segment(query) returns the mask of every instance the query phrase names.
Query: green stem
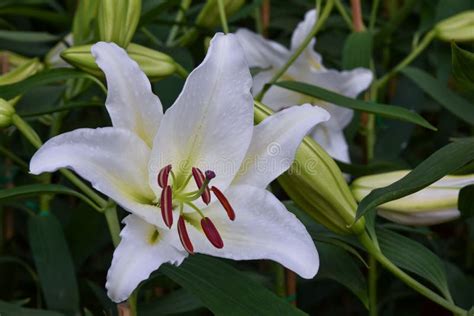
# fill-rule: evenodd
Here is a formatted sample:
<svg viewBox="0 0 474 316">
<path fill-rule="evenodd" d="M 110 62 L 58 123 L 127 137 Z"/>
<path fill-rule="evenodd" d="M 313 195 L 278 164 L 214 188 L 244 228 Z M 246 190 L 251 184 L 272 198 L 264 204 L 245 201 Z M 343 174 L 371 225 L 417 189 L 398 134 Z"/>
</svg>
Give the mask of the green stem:
<svg viewBox="0 0 474 316">
<path fill-rule="evenodd" d="M 379 0 L 374 0 L 372 4 L 371 13 L 370 12 L 369 29 L 370 31 L 374 31 L 375 26 L 376 22 L 378 9 L 380 2 Z"/>
<path fill-rule="evenodd" d="M 432 30 L 426 34 L 417 47 L 396 66 L 389 72 L 375 82 L 375 86 L 379 89 L 384 86 L 385 86 L 388 81 L 401 70 L 411 63 L 421 53 L 427 48 L 436 35 L 436 33 Z"/>
<path fill-rule="evenodd" d="M 113 201 L 109 201 L 107 206 L 105 209 L 104 213 L 109 230 L 112 240 L 114 247 L 117 247 L 120 241 L 120 227 L 118 219 L 116 205 Z"/>
<path fill-rule="evenodd" d="M 229 30 L 226 15 L 225 10 L 225 6 L 223 0 L 217 0 L 217 1 L 219 12 L 221 23 L 222 28 L 225 34 L 229 34 Z"/>
<path fill-rule="evenodd" d="M 42 144 L 42 142 L 39 136 L 38 135 L 30 125 L 19 116 L 17 114 L 13 114 L 12 118 L 12 122 L 25 137 L 35 148 L 39 148 Z"/>
<path fill-rule="evenodd" d="M 180 5 L 179 10 L 176 16 L 175 21 L 176 24 L 171 28 L 170 32 L 166 41 L 166 45 L 170 47 L 173 43 L 175 38 L 178 33 L 180 25 L 185 15 L 185 13 L 191 4 L 192 0 L 182 0 Z"/>
<path fill-rule="evenodd" d="M 285 273 L 285 271 L 284 267 L 277 263 L 273 263 L 274 267 L 275 281 L 275 291 L 277 295 L 281 297 L 285 297 L 286 295 Z"/>
<path fill-rule="evenodd" d="M 128 299 L 128 303 L 130 312 L 130 316 L 137 316 L 137 300 L 138 288 L 135 290 L 134 290 Z"/>
<path fill-rule="evenodd" d="M 271 79 L 264 87 L 260 93 L 254 99 L 261 102 L 266 92 L 269 90 L 270 86 L 278 81 L 282 75 L 284 75 L 289 68 L 297 59 L 305 49 L 314 37 L 324 24 L 330 13 L 332 9 L 334 4 L 334 0 L 328 0 L 322 12 L 317 21 L 302 43 L 300 45 L 294 52 L 287 61 L 284 65 Z"/>
<path fill-rule="evenodd" d="M 175 71 L 177 75 L 184 79 L 186 79 L 188 77 L 189 73 L 184 67 L 177 63 L 175 63 L 176 71 Z"/>
<path fill-rule="evenodd" d="M 343 5 L 340 0 L 335 0 L 334 3 L 335 6 L 341 16 L 349 28 L 349 29 L 354 30 L 351 18 L 348 13 L 346 9 Z"/>
<path fill-rule="evenodd" d="M 28 164 L 23 160 L 15 154 L 6 148 L 2 146 L 0 146 L 0 153 L 4 155 L 4 156 L 8 158 L 15 163 L 24 171 L 28 172 L 29 168 Z"/>
<path fill-rule="evenodd" d="M 377 262 L 374 256 L 373 255 L 369 255 L 369 259 L 368 282 L 369 304 L 369 315 L 372 316 L 376 316 L 378 315 L 377 304 Z"/>
<path fill-rule="evenodd" d="M 392 273 L 399 279 L 411 288 L 437 304 L 456 314 L 463 315 L 467 315 L 467 311 L 455 305 L 442 297 L 414 279 L 409 275 L 403 271 L 394 264 L 387 258 L 383 255 L 381 251 L 376 248 L 373 242 L 368 235 L 366 231 L 364 233 L 358 236 L 361 243 L 366 249 L 368 253 L 374 257 L 380 264 Z"/>
</svg>

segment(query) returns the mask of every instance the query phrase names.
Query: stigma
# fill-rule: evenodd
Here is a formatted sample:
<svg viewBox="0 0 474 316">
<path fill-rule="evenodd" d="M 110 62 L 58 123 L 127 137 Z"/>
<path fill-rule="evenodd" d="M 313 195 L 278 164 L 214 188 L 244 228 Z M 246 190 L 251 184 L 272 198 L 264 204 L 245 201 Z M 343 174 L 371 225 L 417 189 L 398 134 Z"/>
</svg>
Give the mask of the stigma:
<svg viewBox="0 0 474 316">
<path fill-rule="evenodd" d="M 216 198 L 226 212 L 227 216 L 231 221 L 235 220 L 235 213 L 230 203 L 221 190 L 214 186 L 209 187 L 210 181 L 216 177 L 215 171 L 207 170 L 203 173 L 198 167 L 191 167 L 191 173 L 187 176 L 185 181 L 177 182 L 171 164 L 162 168 L 157 175 L 157 181 L 158 185 L 162 190 L 159 205 L 163 221 L 167 227 L 171 229 L 173 224 L 173 215 L 174 211 L 179 211 L 179 216 L 177 224 L 177 229 L 180 240 L 183 247 L 188 253 L 194 254 L 194 247 L 192 241 L 188 233 L 187 226 L 188 217 L 184 211 L 185 206 L 189 210 L 193 210 L 201 217 L 200 224 L 201 231 L 211 244 L 218 249 L 224 248 L 224 242 L 217 228 L 212 220 L 207 216 L 203 212 L 194 202 L 199 199 L 208 206 L 212 201 L 212 197 Z M 185 192 L 192 178 L 198 189 L 190 192 Z"/>
</svg>

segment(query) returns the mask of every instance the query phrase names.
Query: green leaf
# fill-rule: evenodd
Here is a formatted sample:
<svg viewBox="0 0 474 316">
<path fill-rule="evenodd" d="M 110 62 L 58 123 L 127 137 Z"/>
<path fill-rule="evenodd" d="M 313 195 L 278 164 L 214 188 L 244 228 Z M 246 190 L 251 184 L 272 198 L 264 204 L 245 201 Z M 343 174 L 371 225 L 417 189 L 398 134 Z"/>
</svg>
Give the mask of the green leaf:
<svg viewBox="0 0 474 316">
<path fill-rule="evenodd" d="M 35 184 L 31 185 L 28 185 L 16 187 L 13 188 L 0 190 L 0 200 L 3 200 L 36 196 L 43 194 L 63 194 L 75 196 L 91 206 L 95 209 L 97 209 L 97 205 L 91 200 L 86 196 L 76 191 L 64 186 L 55 184 Z"/>
<path fill-rule="evenodd" d="M 378 161 L 372 162 L 368 164 L 361 164 L 347 163 L 337 160 L 335 160 L 342 172 L 350 174 L 357 177 L 374 174 L 405 169 L 407 168 L 405 166 L 391 162 L 385 161 Z"/>
<path fill-rule="evenodd" d="M 12 7 L 0 8 L 0 15 L 19 16 L 25 16 L 48 22 L 58 25 L 67 27 L 70 19 L 67 15 L 53 12 L 47 10 L 43 10 L 26 6 L 10 6 Z"/>
<path fill-rule="evenodd" d="M 474 159 L 474 139 L 464 139 L 452 143 L 445 146 L 434 153 L 404 177 L 398 181 L 386 187 L 375 189 L 360 202 L 356 214 L 356 220 L 365 214 L 365 213 L 374 209 L 381 204 L 409 195 L 426 187 L 440 179 L 444 176 L 452 173 Z"/>
<path fill-rule="evenodd" d="M 377 231 L 379 245 L 383 254 L 396 265 L 421 277 L 432 283 L 445 297 L 449 297 L 450 294 L 445 270 L 442 262 L 439 257 L 421 244 L 402 235 L 386 229 L 379 228 Z"/>
<path fill-rule="evenodd" d="M 444 84 L 424 71 L 423 70 L 411 67 L 406 67 L 401 72 L 409 78 L 427 94 L 429 95 L 442 106 L 460 119 L 474 126 L 474 105 L 470 103 L 452 91 Z"/>
<path fill-rule="evenodd" d="M 57 106 L 57 104 L 51 104 L 44 106 L 39 109 L 34 108 L 34 111 L 29 110 L 29 111 L 22 110 L 22 111 L 18 110 L 16 113 L 22 117 L 29 117 L 38 116 L 60 112 L 92 107 L 103 107 L 103 102 L 93 101 L 68 101 L 61 105 L 62 106 Z"/>
<path fill-rule="evenodd" d="M 74 266 L 66 243 L 61 225 L 53 214 L 49 214 L 45 216 L 33 216 L 28 219 L 28 237 L 35 264 L 46 303 L 49 309 L 72 314 L 79 310 L 79 295 Z"/>
<path fill-rule="evenodd" d="M 455 79 L 460 82 L 468 86 L 474 86 L 474 53 L 468 51 L 461 48 L 454 42 L 451 43 L 452 59 L 452 69 Z"/>
<path fill-rule="evenodd" d="M 165 315 L 176 314 L 189 312 L 204 307 L 201 301 L 187 291 L 183 289 L 179 289 L 153 302 L 145 304 L 141 304 L 139 307 L 139 314 L 144 316 Z"/>
<path fill-rule="evenodd" d="M 260 284 L 251 279 L 243 273 L 229 265 L 215 258 L 199 255 L 194 255 L 186 259 L 183 264 L 178 267 L 170 265 L 165 265 L 160 268 L 162 272 L 191 293 L 200 299 L 204 305 L 210 309 L 216 315 L 236 316 L 245 315 L 306 315 L 291 305 L 282 298 L 280 298 Z"/>
<path fill-rule="evenodd" d="M 30 43 L 41 42 L 50 42 L 59 40 L 58 36 L 47 33 L 41 32 L 14 31 L 0 30 L 0 39 L 5 40 L 16 41 L 25 43 L 26 42 Z"/>
<path fill-rule="evenodd" d="M 414 123 L 429 129 L 435 130 L 437 129 L 418 114 L 416 113 L 401 107 L 370 102 L 349 98 L 344 96 L 317 86 L 312 85 L 301 82 L 291 81 L 276 82 L 275 85 L 294 91 L 335 104 L 340 106 L 370 113 L 393 119 Z"/>
<path fill-rule="evenodd" d="M 362 32 L 355 32 L 350 34 L 347 38 L 344 45 L 342 58 L 343 69 L 348 69 L 348 70 L 360 67 L 370 68 L 370 64 L 372 53 L 372 34 L 367 31 Z"/>
<path fill-rule="evenodd" d="M 463 218 L 469 218 L 474 216 L 474 184 L 465 187 L 461 189 L 459 193 L 458 204 L 458 208 Z"/>
<path fill-rule="evenodd" d="M 353 257 L 339 247 L 332 245 L 318 242 L 317 247 L 320 257 L 321 266 L 317 276 L 317 278 L 326 278 L 331 279 L 341 284 L 346 287 L 359 298 L 366 308 L 368 308 L 368 301 L 366 280 L 362 274 L 359 266 Z"/>
<path fill-rule="evenodd" d="M 57 312 L 38 309 L 26 308 L 11 303 L 5 302 L 0 300 L 0 315 L 5 316 L 62 316 L 63 314 Z"/>
<path fill-rule="evenodd" d="M 80 78 L 86 78 L 91 80 L 95 82 L 102 90 L 106 91 L 102 83 L 97 79 L 91 75 L 78 70 L 65 68 L 58 69 L 54 69 L 43 71 L 20 82 L 8 85 L 4 85 L 0 86 L 0 98 L 6 99 L 10 99 L 18 95 L 22 94 L 35 87 L 41 86 L 69 79 Z"/>
</svg>

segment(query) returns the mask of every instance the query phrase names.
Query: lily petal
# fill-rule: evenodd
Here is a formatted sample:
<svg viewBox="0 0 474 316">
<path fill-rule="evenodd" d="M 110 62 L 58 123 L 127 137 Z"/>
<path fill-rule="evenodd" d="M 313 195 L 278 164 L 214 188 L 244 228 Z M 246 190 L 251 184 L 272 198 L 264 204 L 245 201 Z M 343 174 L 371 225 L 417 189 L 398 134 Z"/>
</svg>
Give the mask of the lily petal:
<svg viewBox="0 0 474 316">
<path fill-rule="evenodd" d="M 343 130 L 340 128 L 334 128 L 330 126 L 329 121 L 318 125 L 311 133 L 311 137 L 332 157 L 338 160 L 343 162 L 350 163 L 349 149 Z"/>
<path fill-rule="evenodd" d="M 323 71 L 307 73 L 307 78 L 301 81 L 310 83 L 346 96 L 352 98 L 357 97 L 360 93 L 368 88 L 373 78 L 373 74 L 369 69 L 361 68 L 357 68 L 347 71 L 339 71 L 331 69 Z"/>
<path fill-rule="evenodd" d="M 62 168 L 68 168 L 73 170 L 83 178 L 89 181 L 95 189 L 110 197 L 127 210 L 155 223 L 161 223 L 156 207 L 148 205 L 155 197 L 146 181 L 148 174 L 146 168 L 150 154 L 150 149 L 136 134 L 124 129 L 108 127 L 95 129 L 78 129 L 55 137 L 47 141 L 33 156 L 30 163 L 30 172 L 35 175 L 45 172 L 52 172 Z"/>
<path fill-rule="evenodd" d="M 207 240 L 204 234 L 190 225 L 191 238 L 195 246 L 195 252 L 237 260 L 269 259 L 276 261 L 305 278 L 313 278 L 319 269 L 319 257 L 313 241 L 303 225 L 293 214 L 289 212 L 281 202 L 268 191 L 245 185 L 230 186 L 225 194 L 235 210 L 236 216 L 235 221 L 230 221 L 219 203 L 214 203 L 202 211 L 212 220 L 224 242 L 223 248 L 217 249 Z"/>
<path fill-rule="evenodd" d="M 267 40 L 258 34 L 246 29 L 238 29 L 235 34 L 243 48 L 248 63 L 250 67 L 257 67 L 262 68 L 275 67 L 277 68 L 284 64 L 289 56 L 289 52 L 285 47 L 278 43 L 273 41 Z"/>
<path fill-rule="evenodd" d="M 313 27 L 317 21 L 317 13 L 315 9 L 314 9 L 307 12 L 303 21 L 298 24 L 292 35 L 291 42 L 291 50 L 294 51 L 300 46 L 311 31 Z M 318 53 L 314 51 L 314 47 L 316 43 L 316 39 L 314 37 L 307 46 L 303 52 L 299 59 L 305 59 L 311 66 L 315 70 L 325 69 L 322 65 L 322 58 Z"/>
<path fill-rule="evenodd" d="M 151 147 L 154 138 L 159 126 L 163 113 L 162 105 L 158 97 L 152 92 L 150 82 L 137 63 L 128 56 L 125 50 L 113 43 L 100 42 L 92 46 L 91 51 L 96 60 L 96 62 L 106 75 L 108 91 L 106 102 L 106 106 L 112 122 L 113 126 L 130 130 L 138 135 Z"/>
<path fill-rule="evenodd" d="M 183 182 L 187 176 L 191 174 L 191 168 L 196 167 L 202 170 L 212 169 L 216 173 L 216 178 L 212 180 L 214 185 L 224 190 L 234 177 L 244 157 L 251 140 L 253 128 L 253 99 L 250 93 L 252 82 L 251 76 L 241 46 L 234 35 L 216 34 L 212 41 L 207 55 L 203 62 L 189 76 L 180 95 L 171 108 L 166 112 L 153 146 L 152 157 L 149 165 L 150 175 L 149 179 L 151 187 L 157 192 L 161 191 L 156 182 L 156 177 L 160 169 L 170 163 L 173 167 L 173 171 L 177 176 L 177 185 Z M 192 180 L 190 185 L 195 185 Z"/>
<path fill-rule="evenodd" d="M 187 253 L 177 249 L 172 245 L 177 243 L 175 234 L 174 234 L 165 229 L 159 229 L 134 215 L 129 215 L 122 221 L 126 224 L 120 234 L 121 240 L 113 255 L 112 263 L 107 275 L 106 287 L 108 291 L 108 296 L 116 303 L 126 300 L 141 281 L 147 279 L 152 272 L 159 268 L 162 264 L 167 262 L 178 265 L 186 258 Z"/>
<path fill-rule="evenodd" d="M 293 162 L 296 151 L 304 136 L 317 124 L 328 120 L 330 116 L 328 112 L 321 108 L 307 104 L 300 106 L 294 106 L 276 113 L 265 120 L 255 127 L 252 141 L 237 178 L 234 180 L 234 184 L 246 184 L 255 186 L 263 189 L 270 183 L 290 167 Z"/>
</svg>

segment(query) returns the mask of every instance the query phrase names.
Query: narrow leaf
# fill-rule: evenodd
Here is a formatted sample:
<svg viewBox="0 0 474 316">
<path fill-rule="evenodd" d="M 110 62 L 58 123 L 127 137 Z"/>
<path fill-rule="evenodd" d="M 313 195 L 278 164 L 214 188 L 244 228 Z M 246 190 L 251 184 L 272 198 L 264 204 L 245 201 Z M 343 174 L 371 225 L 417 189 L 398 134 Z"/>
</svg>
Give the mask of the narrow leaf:
<svg viewBox="0 0 474 316">
<path fill-rule="evenodd" d="M 28 197 L 33 196 L 37 196 L 41 194 L 62 194 L 71 195 L 76 197 L 80 199 L 94 208 L 97 209 L 97 205 L 91 200 L 86 196 L 65 186 L 54 184 L 35 184 L 31 185 L 20 186 L 12 188 L 0 190 L 0 200 L 4 200 L 11 199 Z"/>
<path fill-rule="evenodd" d="M 170 265 L 162 266 L 161 271 L 184 288 L 201 300 L 203 304 L 211 310 L 216 315 L 299 315 L 304 315 L 306 314 L 287 303 L 284 299 L 277 296 L 262 285 L 251 279 L 243 273 L 229 265 L 215 258 L 199 255 L 194 255 L 185 260 L 181 266 L 177 267 Z"/>
<path fill-rule="evenodd" d="M 429 95 L 442 106 L 460 119 L 474 126 L 474 105 L 452 91 L 443 83 L 424 71 L 423 70 L 411 67 L 406 67 L 401 72 L 409 78 L 427 94 Z"/>
<path fill-rule="evenodd" d="M 468 51 L 461 48 L 454 42 L 451 43 L 452 55 L 452 70 L 455 78 L 458 81 L 469 86 L 474 86 L 474 53 Z"/>
<path fill-rule="evenodd" d="M 32 43 L 37 42 L 50 42 L 59 40 L 58 36 L 47 33 L 41 32 L 14 31 L 0 30 L 0 39 L 5 40 L 24 42 Z"/>
<path fill-rule="evenodd" d="M 5 316 L 11 316 L 15 315 L 20 316 L 63 316 L 63 314 L 57 312 L 39 309 L 25 308 L 11 303 L 5 302 L 0 300 L 0 315 Z"/>
<path fill-rule="evenodd" d="M 46 216 L 33 216 L 29 218 L 28 225 L 28 233 L 29 241 L 35 264 L 46 303 L 49 309 L 72 314 L 79 310 L 79 295 L 74 266 L 64 236 L 62 228 L 60 224 L 54 215 L 50 214 Z"/>
<path fill-rule="evenodd" d="M 414 123 L 429 129 L 435 130 L 437 129 L 433 126 L 417 113 L 411 111 L 401 107 L 370 102 L 349 98 L 331 91 L 324 89 L 320 87 L 300 82 L 292 81 L 285 81 L 281 82 L 277 82 L 275 85 L 291 90 L 329 102 L 344 107 L 360 111 L 371 113 L 393 119 Z"/>
<path fill-rule="evenodd" d="M 179 289 L 153 302 L 145 304 L 141 304 L 139 307 L 139 314 L 144 316 L 165 315 L 184 313 L 192 311 L 204 307 L 201 301 L 193 295 L 187 291 L 183 289 Z"/>
<path fill-rule="evenodd" d="M 105 88 L 101 82 L 97 79 L 91 75 L 85 73 L 74 69 L 61 68 L 59 69 L 54 69 L 43 71 L 20 82 L 8 85 L 4 85 L 0 86 L 0 98 L 6 99 L 10 99 L 18 95 L 22 94 L 35 87 L 66 80 L 68 79 L 81 78 L 86 78 L 91 80 L 98 84 L 101 89 L 105 90 Z"/>
<path fill-rule="evenodd" d="M 389 230 L 379 228 L 377 231 L 378 240 L 382 253 L 394 263 L 401 268 L 411 272 L 425 279 L 433 284 L 445 296 L 449 296 L 449 291 L 445 269 L 443 264 L 439 257 L 421 244 L 404 236 Z"/>
<path fill-rule="evenodd" d="M 321 267 L 317 277 L 320 278 L 326 278 L 331 279 L 341 284 L 349 289 L 354 294 L 358 297 L 365 307 L 368 307 L 368 303 L 367 286 L 366 281 L 355 259 L 342 249 L 336 246 L 320 242 L 316 244 L 320 257 L 321 263 Z"/>
<path fill-rule="evenodd" d="M 361 201 L 357 209 L 356 220 L 365 214 L 365 213 L 374 209 L 381 204 L 409 195 L 426 187 L 440 179 L 444 176 L 452 173 L 474 159 L 474 139 L 464 139 L 452 143 L 445 146 L 437 151 L 421 163 L 407 175 L 398 181 L 388 186 L 374 190 Z"/>
</svg>

